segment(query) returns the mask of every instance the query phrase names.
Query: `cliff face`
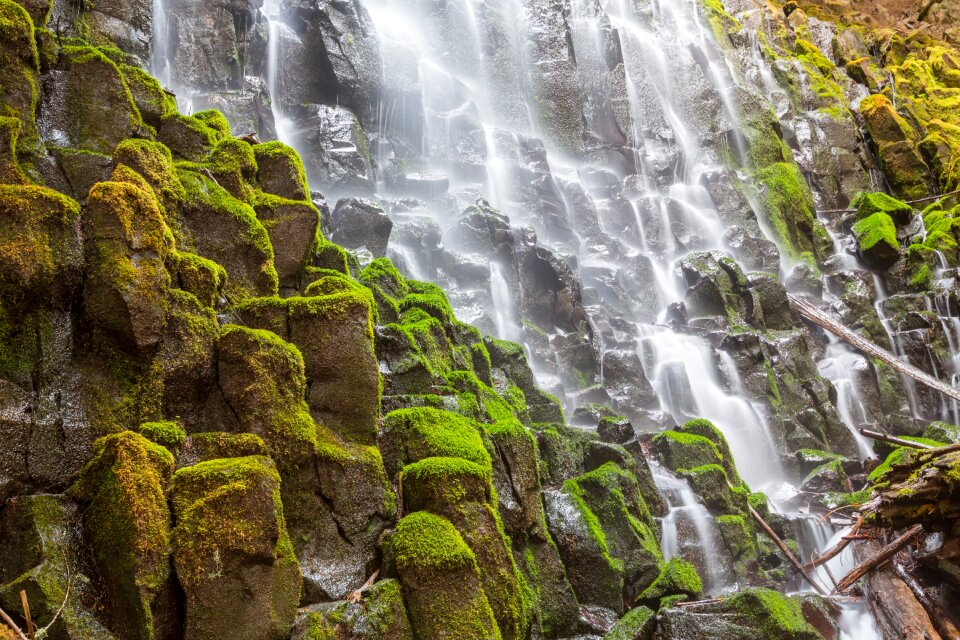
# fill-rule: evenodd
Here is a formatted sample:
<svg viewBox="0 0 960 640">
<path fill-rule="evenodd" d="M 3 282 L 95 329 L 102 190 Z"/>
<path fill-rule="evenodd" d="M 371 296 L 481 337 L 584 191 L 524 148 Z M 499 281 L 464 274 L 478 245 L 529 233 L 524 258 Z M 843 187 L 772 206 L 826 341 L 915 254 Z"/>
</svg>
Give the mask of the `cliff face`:
<svg viewBox="0 0 960 640">
<path fill-rule="evenodd" d="M 784 597 L 794 575 L 786 554 L 759 529 L 755 513 L 796 553 L 811 553 L 809 521 L 795 512 L 860 501 L 871 465 L 851 428 L 864 421 L 941 444 L 960 439 L 955 427 L 930 421 L 951 410 L 935 392 L 913 388 L 879 361 L 834 359 L 831 372 L 826 338 L 805 325 L 790 306 L 787 290 L 825 304 L 842 321 L 936 376 L 955 375 L 958 243 L 956 198 L 905 203 L 960 188 L 960 54 L 950 45 L 951 2 L 936 3 L 924 16 L 944 39 L 882 27 L 901 23 L 895 1 L 879 7 L 704 1 L 691 12 L 711 46 L 686 49 L 691 143 L 670 111 L 655 104 L 656 77 L 638 91 L 628 71 L 646 54 L 631 49 L 619 8 L 525 0 L 524 24 L 533 25 L 522 51 L 500 36 L 509 12 L 484 14 L 487 72 L 508 89 L 489 100 L 503 129 L 483 129 L 474 107 L 460 110 L 455 99 L 472 88 L 409 70 L 406 50 L 384 37 L 362 3 L 288 1 L 278 4 L 114 1 L 87 3 L 0 0 L 0 608 L 26 631 L 25 591 L 33 624 L 54 640 L 191 640 L 657 638 L 838 638 L 842 605 L 813 595 Z M 503 207 L 533 226 L 517 227 L 471 186 L 449 191 L 451 179 L 496 181 L 490 161 L 508 176 Z M 432 5 L 419 8 L 450 65 L 457 62 L 456 14 Z M 716 88 L 710 60 L 730 60 L 735 91 Z M 509 128 L 524 117 L 537 104 L 541 139 Z M 424 116 L 412 126 L 383 115 L 385 103 Z M 773 505 L 762 492 L 783 482 L 799 488 Z M 751 73 L 778 85 L 772 111 Z M 575 178 L 557 173 L 558 157 L 583 160 Z M 594 52 L 577 22 L 594 25 L 605 45 Z M 660 15 L 641 1 L 631 9 L 646 27 Z M 515 78 L 510 63 L 531 59 L 538 72 Z M 451 177 L 415 170 L 443 157 Z M 949 570 L 934 585 L 949 598 Z M 899 512 L 891 527 L 916 522 Z M 0 621 L 0 639 L 18 636 Z M 316 188 L 339 198 L 332 208 Z"/>
</svg>

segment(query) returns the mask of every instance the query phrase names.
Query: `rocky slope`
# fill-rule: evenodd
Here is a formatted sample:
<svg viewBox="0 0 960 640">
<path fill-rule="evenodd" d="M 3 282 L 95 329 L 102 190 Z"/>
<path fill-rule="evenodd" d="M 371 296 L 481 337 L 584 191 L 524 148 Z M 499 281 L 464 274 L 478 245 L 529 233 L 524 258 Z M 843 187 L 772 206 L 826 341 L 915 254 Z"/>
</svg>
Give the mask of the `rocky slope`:
<svg viewBox="0 0 960 640">
<path fill-rule="evenodd" d="M 269 4 L 0 1 L 0 607 L 26 629 L 21 590 L 44 637 L 68 640 L 596 638 L 841 638 L 846 605 L 810 594 L 783 596 L 798 585 L 786 555 L 757 527 L 756 511 L 795 552 L 809 552 L 810 522 L 792 512 L 860 502 L 904 454 L 874 471 L 851 427 L 858 421 L 940 444 L 960 440 L 950 404 L 878 362 L 852 359 L 860 413 L 851 419 L 850 396 L 823 365 L 831 345 L 791 308 L 786 291 L 809 296 L 855 329 L 938 377 L 956 376 L 958 229 L 953 199 L 903 203 L 957 189 L 959 55 L 946 39 L 825 21 L 851 15 L 739 0 L 698 3 L 696 15 L 716 44 L 700 53 L 732 62 L 738 84 L 731 118 L 700 70 L 705 155 L 722 163 L 703 178 L 723 231 L 724 252 L 703 241 L 693 210 L 635 216 L 640 173 L 667 189 L 686 150 L 652 120 L 634 128 L 622 76 L 630 54 L 598 5 L 590 16 L 610 39 L 598 85 L 583 84 L 592 64 L 574 27 L 582 3 L 524 2 L 541 76 L 500 79 L 537 94 L 543 140 L 501 131 L 487 139 L 467 112 L 441 145 L 428 129 L 433 108 L 403 65 L 384 65 L 398 42 L 380 40 L 364 4 L 299 1 Z M 688 346 L 696 339 L 724 379 L 717 386 L 747 409 L 716 425 L 700 417 L 699 379 L 662 368 L 664 351 Z M 493 206 L 472 186 L 450 189 L 450 181 L 481 173 L 494 148 L 510 148 L 511 191 Z M 955 507 L 929 585 L 944 602 L 955 592 Z M 915 602 L 872 595 L 881 633 L 896 634 L 899 611 L 924 620 Z M 657 265 L 675 261 L 679 296 L 664 310 Z M 554 173 L 558 149 L 593 162 L 572 180 Z M 747 482 L 772 476 L 800 489 L 773 501 Z M 749 87 L 761 71 L 776 79 L 775 112 Z M 385 102 L 427 114 L 413 125 L 382 116 Z M 491 262 L 501 267 L 512 312 L 500 314 Z M 419 170 L 440 154 L 460 173 L 442 177 Z M 505 123 L 522 117 L 506 93 L 496 108 Z M 664 156 L 637 151 L 658 137 Z M 0 622 L 0 639 L 17 636 Z"/>
</svg>

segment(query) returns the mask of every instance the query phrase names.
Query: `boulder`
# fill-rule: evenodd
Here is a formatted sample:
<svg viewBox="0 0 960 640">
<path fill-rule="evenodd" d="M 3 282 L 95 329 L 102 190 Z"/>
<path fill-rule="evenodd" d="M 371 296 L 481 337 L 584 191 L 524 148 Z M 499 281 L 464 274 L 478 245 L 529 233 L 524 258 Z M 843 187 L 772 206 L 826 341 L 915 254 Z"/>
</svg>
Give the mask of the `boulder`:
<svg viewBox="0 0 960 640">
<path fill-rule="evenodd" d="M 342 640 L 413 640 L 413 633 L 404 604 L 399 583 L 394 579 L 386 579 L 376 583 L 364 594 L 361 602 L 341 601 L 312 605 L 300 610 L 294 625 L 291 640 L 313 640 L 317 638 L 335 637 Z"/>
<path fill-rule="evenodd" d="M 324 190 L 327 195 L 374 195 L 376 178 L 366 134 L 358 118 L 347 107 L 316 104 L 298 105 L 289 115 L 293 123 L 293 136 L 298 142 L 307 174 L 312 184 Z"/>
<path fill-rule="evenodd" d="M 184 596 L 184 640 L 211 640 L 227 637 L 243 640 L 281 640 L 288 637 L 299 602 L 301 582 L 300 570 L 286 528 L 280 496 L 280 478 L 270 458 L 250 457 L 213 460 L 177 470 L 173 478 L 173 508 L 177 524 L 171 536 L 174 564 Z"/>
<path fill-rule="evenodd" d="M 267 230 L 275 254 L 274 262 L 280 287 L 295 288 L 300 274 L 317 244 L 320 238 L 318 231 L 321 215 L 310 201 L 298 201 L 262 194 L 254 202 L 254 209 L 258 219 Z"/>
<path fill-rule="evenodd" d="M 331 240 L 348 248 L 366 248 L 376 257 L 385 256 L 393 224 L 389 217 L 380 205 L 372 200 L 357 198 L 345 198 L 338 202 L 333 212 L 331 225 L 332 231 Z"/>
<path fill-rule="evenodd" d="M 900 257 L 900 244 L 897 238 L 895 225 L 892 218 L 886 212 L 877 212 L 861 220 L 854 225 L 853 232 L 857 241 L 858 253 L 865 263 L 875 268 L 884 269 L 891 267 Z"/>
</svg>

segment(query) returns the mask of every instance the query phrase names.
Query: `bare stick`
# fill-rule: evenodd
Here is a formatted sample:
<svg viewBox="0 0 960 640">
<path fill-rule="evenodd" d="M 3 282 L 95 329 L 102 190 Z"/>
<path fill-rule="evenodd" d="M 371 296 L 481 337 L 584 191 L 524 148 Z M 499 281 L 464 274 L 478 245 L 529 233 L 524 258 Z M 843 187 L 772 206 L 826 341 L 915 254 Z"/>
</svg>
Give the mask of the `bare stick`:
<svg viewBox="0 0 960 640">
<path fill-rule="evenodd" d="M 919 204 L 941 200 L 954 195 L 960 194 L 960 190 L 949 192 L 949 193 L 921 198 L 913 200 L 905 201 L 905 204 Z M 842 209 L 820 210 L 816 212 L 819 214 L 831 214 L 852 213 L 858 210 L 849 208 L 847 209 Z M 934 0 L 930 6 L 940 1 L 941 0 Z M 920 18 L 922 21 L 923 17 Z"/>
<path fill-rule="evenodd" d="M 352 592 L 346 599 L 353 604 L 358 603 L 362 598 L 362 593 L 372 587 L 380 573 L 379 568 L 373 572 L 362 586 L 358 589 Z"/>
<path fill-rule="evenodd" d="M 910 589 L 917 600 L 924 608 L 943 640 L 960 640 L 960 632 L 955 625 L 950 622 L 937 602 L 932 599 L 914 577 L 900 561 L 895 560 L 893 564 L 896 573 Z"/>
<path fill-rule="evenodd" d="M 885 349 L 878 346 L 847 327 L 830 315 L 809 302 L 792 294 L 788 294 L 788 298 L 793 302 L 799 314 L 814 324 L 835 335 L 866 355 L 879 359 L 897 371 L 949 397 L 960 401 L 960 390 L 939 380 L 914 366 L 901 360 Z"/>
<path fill-rule="evenodd" d="M 776 544 L 788 559 L 795 567 L 812 587 L 821 595 L 827 595 L 821 586 L 815 582 L 810 574 L 799 561 L 785 544 L 753 507 L 748 505 L 749 511 L 753 517 L 765 532 Z"/>
<path fill-rule="evenodd" d="M 6 613 L 1 607 L 0 610 L 0 616 L 6 625 L 11 629 L 23 640 L 30 640 L 20 629 Z"/>
<path fill-rule="evenodd" d="M 901 549 L 918 537 L 923 531 L 922 525 L 917 524 L 891 543 L 882 548 L 879 552 L 856 567 L 840 581 L 835 591 L 837 593 L 841 593 L 851 587 L 861 578 L 875 568 L 883 564 L 887 561 Z"/>
<path fill-rule="evenodd" d="M 30 610 L 27 593 L 26 590 L 20 590 L 20 596 L 21 602 L 27 626 L 27 633 L 30 639 L 31 640 L 35 640 L 35 631 Z"/>
<path fill-rule="evenodd" d="M 903 439 L 881 433 L 863 428 L 857 430 L 864 436 L 871 439 L 885 442 L 902 447 L 906 447 L 918 449 L 931 449 L 935 447 L 926 444 Z"/>
<path fill-rule="evenodd" d="M 72 583 L 72 570 L 68 559 L 65 563 L 65 567 L 67 579 L 64 598 L 59 607 L 47 625 L 37 631 L 36 636 L 38 640 L 42 640 L 53 626 L 64 610 L 69 600 Z M 62 549 L 66 559 L 66 550 Z"/>
<path fill-rule="evenodd" d="M 845 536 L 841 538 L 838 544 L 822 555 L 818 556 L 804 567 L 809 571 L 811 571 L 818 566 L 827 562 L 841 553 L 849 544 L 855 538 L 853 537 L 862 525 L 863 521 L 863 517 L 858 515 L 858 519 Z"/>
</svg>

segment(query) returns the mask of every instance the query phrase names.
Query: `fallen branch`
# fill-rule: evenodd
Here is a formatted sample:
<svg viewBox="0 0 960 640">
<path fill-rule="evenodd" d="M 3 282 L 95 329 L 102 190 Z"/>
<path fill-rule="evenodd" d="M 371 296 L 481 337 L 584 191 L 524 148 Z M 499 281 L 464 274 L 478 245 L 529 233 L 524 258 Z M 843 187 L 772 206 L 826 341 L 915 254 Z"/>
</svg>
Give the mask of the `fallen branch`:
<svg viewBox="0 0 960 640">
<path fill-rule="evenodd" d="M 897 574 L 910 589 L 918 601 L 927 613 L 943 640 L 960 640 L 960 632 L 957 628 L 948 618 L 937 602 L 930 597 L 916 579 L 899 560 L 895 560 L 893 565 Z"/>
<path fill-rule="evenodd" d="M 748 505 L 748 509 L 753 517 L 765 532 L 776 544 L 788 559 L 801 574 L 810 585 L 821 595 L 827 595 L 821 586 L 813 580 L 812 576 L 804 567 L 785 544 L 753 507 Z"/>
<path fill-rule="evenodd" d="M 61 615 L 68 603 L 71 591 L 72 581 L 72 573 L 69 561 L 66 561 L 65 566 L 67 580 L 66 585 L 64 598 L 57 610 L 46 626 L 36 631 L 36 636 L 37 640 L 43 640 Z M 65 549 L 60 549 L 66 559 L 68 554 Z"/>
<path fill-rule="evenodd" d="M 838 583 L 835 593 L 841 593 L 851 587 L 861 578 L 875 568 L 885 563 L 901 549 L 918 537 L 923 531 L 922 525 L 917 524 L 895 540 L 884 547 L 875 555 L 857 566 Z"/>
<path fill-rule="evenodd" d="M 676 607 L 687 607 L 700 605 L 713 604 L 718 603 L 724 601 L 720 598 L 710 598 L 706 599 L 692 601 L 683 601 L 675 603 L 671 606 Z"/>
<path fill-rule="evenodd" d="M 847 327 L 828 314 L 809 302 L 792 294 L 788 294 L 788 298 L 793 302 L 799 314 L 814 324 L 835 335 L 865 354 L 880 360 L 897 371 L 951 398 L 960 401 L 960 390 L 943 382 L 912 365 L 899 359 L 885 349 L 878 346 Z"/>
<path fill-rule="evenodd" d="M 912 200 L 904 201 L 905 204 L 921 204 L 944 199 L 948 197 L 960 194 L 960 190 L 949 192 L 949 193 L 926 197 Z M 820 210 L 815 213 L 819 214 L 833 214 L 852 213 L 858 210 L 848 208 L 846 209 L 842 209 Z M 932 5 L 940 0 L 936 0 L 930 4 Z"/>
<path fill-rule="evenodd" d="M 26 590 L 21 590 L 19 596 L 20 594 L 21 603 L 27 625 L 27 634 L 30 640 L 35 640 L 35 630 L 30 610 L 28 598 Z"/>
<path fill-rule="evenodd" d="M 372 587 L 380 573 L 380 569 L 376 569 L 369 577 L 365 583 L 358 589 L 352 592 L 347 598 L 348 601 L 353 604 L 357 604 L 362 598 L 363 592 L 368 590 Z"/>
<path fill-rule="evenodd" d="M 4 610 L 0 607 L 0 617 L 7 626 L 15 633 L 19 636 L 21 640 L 30 640 L 17 625 L 13 621 Z"/>
<path fill-rule="evenodd" d="M 856 522 L 845 536 L 842 537 L 838 544 L 824 554 L 818 556 L 805 566 L 806 570 L 811 571 L 818 566 L 827 562 L 841 553 L 849 544 L 853 539 L 860 539 L 855 535 L 863 523 L 863 517 L 859 516 Z"/>
<path fill-rule="evenodd" d="M 926 444 L 907 440 L 888 435 L 863 428 L 857 430 L 864 436 L 871 439 L 885 442 L 902 447 L 906 447 L 918 449 L 931 449 L 935 447 Z"/>
</svg>

